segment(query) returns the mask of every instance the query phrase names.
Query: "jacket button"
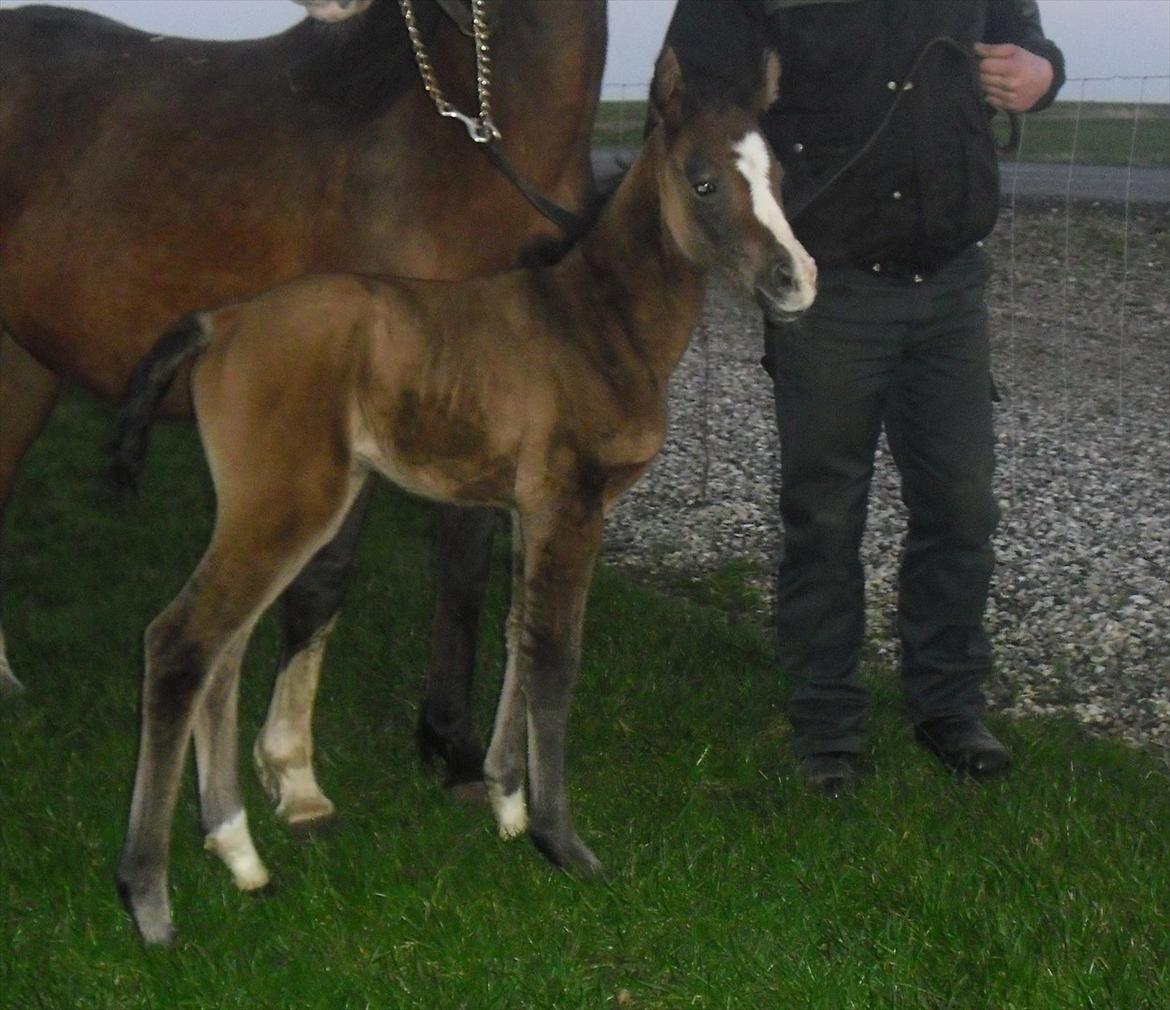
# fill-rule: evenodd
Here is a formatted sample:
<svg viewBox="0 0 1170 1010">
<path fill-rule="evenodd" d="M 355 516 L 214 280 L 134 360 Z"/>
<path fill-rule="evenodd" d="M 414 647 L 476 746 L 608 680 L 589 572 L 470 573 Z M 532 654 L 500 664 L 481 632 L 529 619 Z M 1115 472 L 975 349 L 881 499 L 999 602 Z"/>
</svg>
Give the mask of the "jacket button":
<svg viewBox="0 0 1170 1010">
<path fill-rule="evenodd" d="M 921 274 L 917 273 L 913 275 L 913 280 L 915 284 L 920 284 L 924 283 L 925 277 Z"/>
<path fill-rule="evenodd" d="M 882 268 L 880 263 L 874 263 L 872 266 L 872 271 L 875 273 L 881 273 Z"/>
<path fill-rule="evenodd" d="M 904 197 L 900 190 L 895 190 L 891 195 L 894 200 L 900 200 Z"/>
<path fill-rule="evenodd" d="M 887 87 L 889 91 L 894 91 L 898 89 L 898 83 L 892 80 L 887 83 Z"/>
<path fill-rule="evenodd" d="M 802 153 L 804 149 L 804 145 L 802 143 L 798 142 L 792 145 L 793 152 L 798 154 Z"/>
</svg>

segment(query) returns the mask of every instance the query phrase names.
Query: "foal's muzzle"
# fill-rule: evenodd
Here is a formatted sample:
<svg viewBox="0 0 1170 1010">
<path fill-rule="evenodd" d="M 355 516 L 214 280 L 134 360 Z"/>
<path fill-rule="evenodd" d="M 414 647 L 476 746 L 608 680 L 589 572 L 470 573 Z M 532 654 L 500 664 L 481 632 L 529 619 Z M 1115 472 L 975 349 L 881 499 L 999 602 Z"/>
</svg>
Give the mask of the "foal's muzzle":
<svg viewBox="0 0 1170 1010">
<path fill-rule="evenodd" d="M 782 248 L 768 265 L 757 276 L 754 291 L 757 302 L 769 323 L 776 324 L 792 321 L 812 304 L 816 289 L 816 268 L 810 257 L 802 251 L 797 256 L 787 249 Z"/>
</svg>

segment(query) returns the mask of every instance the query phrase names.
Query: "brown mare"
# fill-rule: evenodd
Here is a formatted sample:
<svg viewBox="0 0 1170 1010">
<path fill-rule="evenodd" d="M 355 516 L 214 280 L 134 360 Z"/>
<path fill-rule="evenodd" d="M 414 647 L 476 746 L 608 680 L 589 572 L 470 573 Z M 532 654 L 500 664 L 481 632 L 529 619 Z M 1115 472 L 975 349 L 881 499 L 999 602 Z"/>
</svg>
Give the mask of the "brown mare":
<svg viewBox="0 0 1170 1010">
<path fill-rule="evenodd" d="M 451 279 L 513 267 L 536 248 L 562 237 L 489 162 L 459 122 L 438 117 L 420 82 L 396 0 L 299 0 L 314 17 L 271 39 L 226 43 L 154 38 L 89 13 L 42 7 L 0 11 L 0 521 L 21 458 L 48 418 L 63 382 L 77 383 L 111 399 L 123 394 L 132 367 L 170 321 L 196 308 L 243 298 L 309 271 L 337 270 Z M 503 134 L 502 149 L 522 177 L 559 204 L 580 211 L 591 193 L 590 139 L 606 51 L 605 0 L 490 0 L 493 115 Z M 334 810 L 313 777 L 310 719 L 325 639 L 337 612 L 360 521 L 363 500 L 284 595 L 286 639 L 269 715 L 254 752 L 262 778 L 289 823 L 311 823 Z M 470 725 L 468 692 L 491 529 L 484 512 L 456 519 L 450 510 L 441 547 L 439 604 L 419 740 L 446 759 L 451 780 L 479 777 L 483 751 Z M 464 112 L 477 111 L 474 45 L 443 11 L 468 7 L 463 0 L 414 0 L 420 30 L 444 95 Z M 19 686 L 9 666 L 0 629 L 0 694 Z M 171 414 L 189 413 L 185 381 L 163 406 Z"/>
<path fill-rule="evenodd" d="M 216 525 L 206 553 L 180 594 L 147 629 L 142 738 L 128 833 L 118 875 L 123 895 L 146 942 L 167 943 L 173 935 L 167 887 L 170 830 L 188 741 L 194 733 L 206 845 L 224 859 L 241 889 L 262 887 L 269 879 L 250 838 L 235 773 L 236 702 L 240 661 L 252 629 L 263 611 L 337 530 L 374 472 L 409 491 L 444 503 L 512 509 L 514 565 L 505 676 L 483 774 L 501 836 L 526 832 L 555 865 L 591 874 L 601 865 L 572 827 L 565 788 L 565 729 L 579 660 L 585 600 L 606 512 L 653 460 L 665 438 L 668 382 L 699 318 L 706 274 L 715 267 L 740 280 L 772 318 L 791 316 L 812 303 L 816 267 L 792 235 L 778 202 L 780 174 L 755 121 L 773 95 L 778 70 L 772 57 L 750 108 L 691 100 L 670 49 L 659 59 L 651 97 L 660 122 L 596 224 L 562 262 L 449 284 L 337 274 L 307 276 L 241 303 L 190 316 L 166 333 L 135 373 L 120 424 L 117 459 L 136 478 L 153 409 L 183 362 L 195 359 L 189 386 L 217 497 Z"/>
</svg>

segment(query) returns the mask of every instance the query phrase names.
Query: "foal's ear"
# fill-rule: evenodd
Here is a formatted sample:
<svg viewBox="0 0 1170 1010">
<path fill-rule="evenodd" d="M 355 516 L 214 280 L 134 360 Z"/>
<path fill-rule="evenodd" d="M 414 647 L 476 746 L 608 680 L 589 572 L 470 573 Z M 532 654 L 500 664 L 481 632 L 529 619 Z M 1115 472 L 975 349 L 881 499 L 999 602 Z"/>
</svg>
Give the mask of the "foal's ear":
<svg viewBox="0 0 1170 1010">
<path fill-rule="evenodd" d="M 756 111 L 761 114 L 778 100 L 781 72 L 781 65 L 779 57 L 774 50 L 766 49 L 763 55 L 760 87 L 757 92 L 755 101 Z"/>
<path fill-rule="evenodd" d="M 654 79 L 651 87 L 650 102 L 655 115 L 671 129 L 682 122 L 686 88 L 681 69 L 672 48 L 668 45 L 662 51 L 656 63 Z"/>
</svg>

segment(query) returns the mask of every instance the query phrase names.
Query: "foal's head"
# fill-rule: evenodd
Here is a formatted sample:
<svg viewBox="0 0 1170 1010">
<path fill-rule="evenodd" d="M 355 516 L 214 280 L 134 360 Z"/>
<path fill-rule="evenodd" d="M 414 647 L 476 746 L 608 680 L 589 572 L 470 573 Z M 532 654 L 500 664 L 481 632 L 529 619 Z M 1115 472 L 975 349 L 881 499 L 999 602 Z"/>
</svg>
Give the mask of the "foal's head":
<svg viewBox="0 0 1170 1010">
<path fill-rule="evenodd" d="M 669 232 L 685 256 L 700 267 L 720 269 L 750 288 L 770 322 L 784 321 L 810 307 L 816 292 L 816 266 L 793 234 L 780 204 L 781 169 L 758 127 L 759 116 L 776 98 L 780 64 L 774 53 L 766 54 L 761 83 L 746 106 L 698 97 L 687 88 L 673 51 L 668 46 L 659 58 L 650 97 L 665 151 L 659 183 L 663 212 Z"/>
</svg>

